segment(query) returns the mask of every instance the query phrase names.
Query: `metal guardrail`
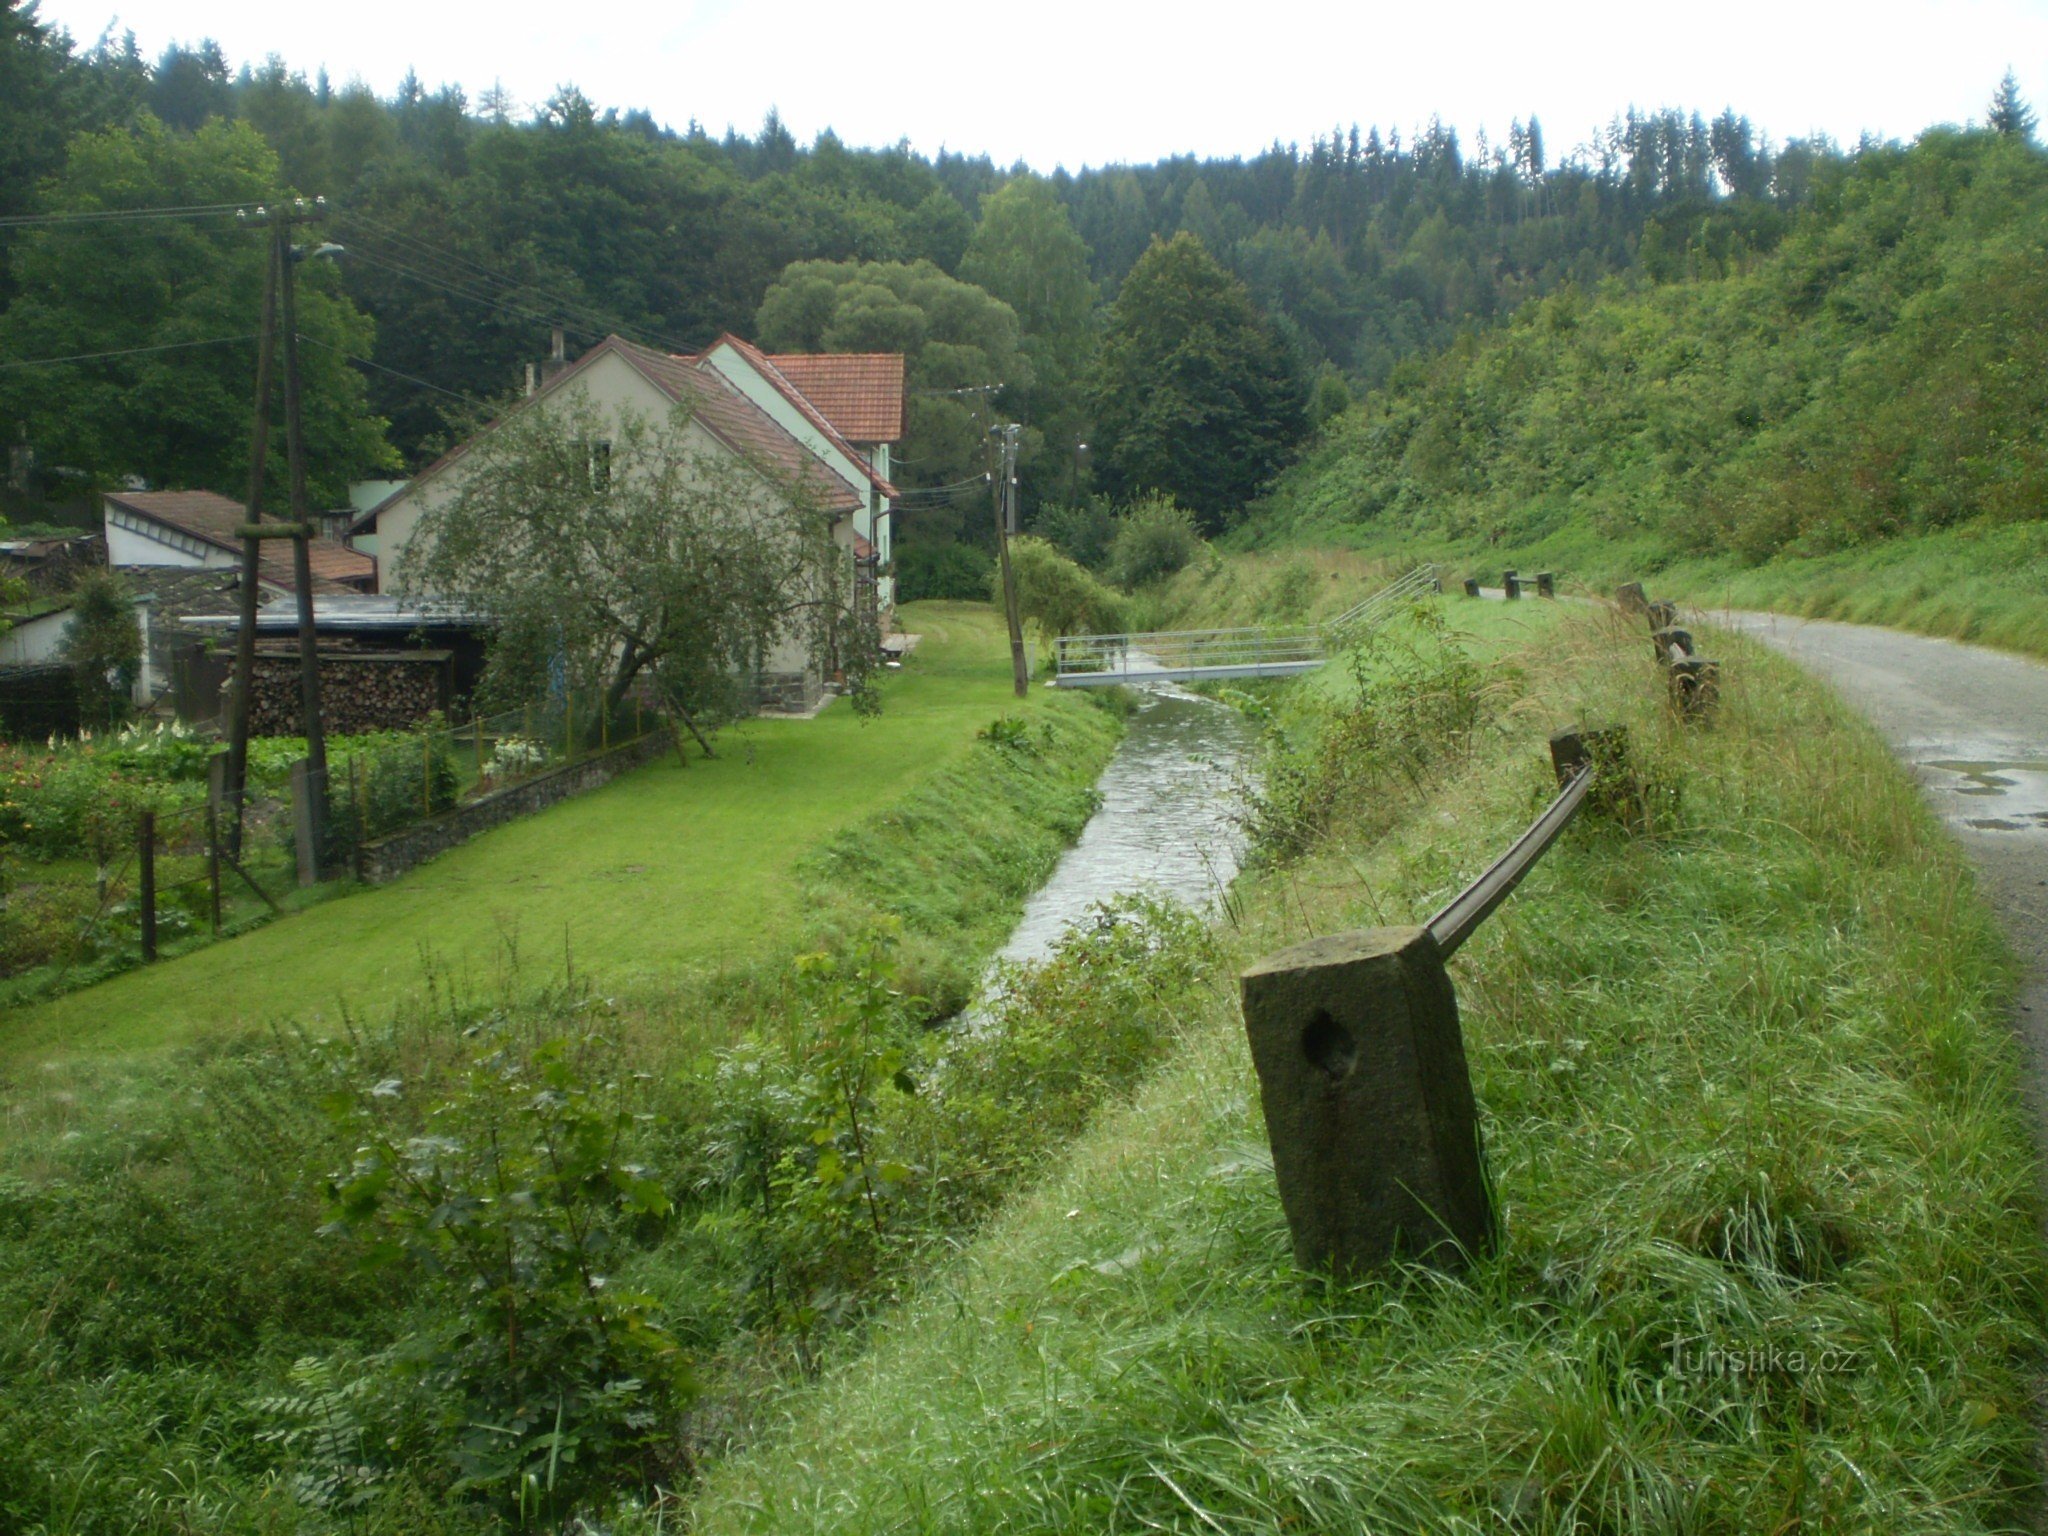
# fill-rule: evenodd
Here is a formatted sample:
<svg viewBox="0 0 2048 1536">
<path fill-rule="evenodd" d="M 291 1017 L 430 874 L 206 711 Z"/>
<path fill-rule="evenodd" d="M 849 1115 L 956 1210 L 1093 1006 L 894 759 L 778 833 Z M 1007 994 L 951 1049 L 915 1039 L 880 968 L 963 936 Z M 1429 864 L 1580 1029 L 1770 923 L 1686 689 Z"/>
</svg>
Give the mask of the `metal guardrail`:
<svg viewBox="0 0 2048 1536">
<path fill-rule="evenodd" d="M 1592 783 L 1594 768 L 1590 762 L 1580 765 L 1558 795 L 1522 836 L 1466 889 L 1425 924 L 1442 958 L 1447 960 L 1513 890 L 1578 812 Z"/>
<path fill-rule="evenodd" d="M 1335 619 L 1320 625 L 1292 629 L 1244 628 L 1060 636 L 1055 643 L 1056 686 L 1099 686 L 1132 682 L 1290 676 L 1313 670 L 1325 664 L 1332 650 L 1352 634 L 1383 621 L 1403 604 L 1436 588 L 1434 565 L 1416 568 Z"/>
</svg>

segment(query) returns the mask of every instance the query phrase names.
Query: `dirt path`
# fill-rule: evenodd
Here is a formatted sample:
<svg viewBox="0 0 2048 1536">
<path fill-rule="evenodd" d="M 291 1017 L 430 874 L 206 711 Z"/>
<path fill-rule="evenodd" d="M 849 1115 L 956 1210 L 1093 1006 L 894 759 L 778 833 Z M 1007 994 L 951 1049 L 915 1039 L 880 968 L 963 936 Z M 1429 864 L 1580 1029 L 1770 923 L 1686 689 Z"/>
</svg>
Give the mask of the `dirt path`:
<svg viewBox="0 0 2048 1536">
<path fill-rule="evenodd" d="M 1797 660 L 1832 684 L 1871 719 L 1898 755 L 1913 768 L 1928 797 L 1965 848 L 2028 971 L 2017 1018 L 2030 1051 L 2035 1106 L 2044 1146 L 2048 1146 L 2048 665 L 1988 649 L 1866 626 L 1794 619 L 1765 613 L 1717 611 L 1700 615 L 1700 620 L 1742 630 Z"/>
</svg>

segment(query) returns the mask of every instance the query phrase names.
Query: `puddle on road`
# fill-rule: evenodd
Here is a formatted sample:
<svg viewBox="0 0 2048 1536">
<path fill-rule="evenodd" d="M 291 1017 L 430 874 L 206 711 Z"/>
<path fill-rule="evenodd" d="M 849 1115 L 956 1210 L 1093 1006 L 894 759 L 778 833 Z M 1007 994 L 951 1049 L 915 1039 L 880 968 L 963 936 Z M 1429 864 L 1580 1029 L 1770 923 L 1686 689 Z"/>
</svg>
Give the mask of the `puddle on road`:
<svg viewBox="0 0 2048 1536">
<path fill-rule="evenodd" d="M 2048 831 L 2048 760 L 1926 759 L 1919 764 L 1945 815 L 1960 824 L 1981 832 L 2038 833 Z"/>
</svg>

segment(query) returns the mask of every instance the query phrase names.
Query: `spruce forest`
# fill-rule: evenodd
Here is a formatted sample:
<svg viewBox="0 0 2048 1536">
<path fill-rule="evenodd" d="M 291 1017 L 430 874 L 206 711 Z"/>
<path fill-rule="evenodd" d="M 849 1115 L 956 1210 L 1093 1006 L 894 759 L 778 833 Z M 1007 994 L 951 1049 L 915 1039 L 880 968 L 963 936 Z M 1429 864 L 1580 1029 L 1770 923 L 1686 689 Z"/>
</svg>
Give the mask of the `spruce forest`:
<svg viewBox="0 0 2048 1536">
<path fill-rule="evenodd" d="M 338 502 L 348 480 L 418 468 L 512 390 L 560 324 L 573 353 L 612 332 L 682 351 L 731 331 L 783 349 L 905 350 L 916 393 L 898 475 L 910 492 L 905 577 L 944 579 L 932 547 L 987 538 L 973 510 L 990 410 L 1026 424 L 1022 469 L 1025 515 L 1099 491 L 1120 504 L 1149 489 L 1176 495 L 1213 532 L 1234 521 L 1318 429 L 1376 390 L 1392 390 L 1353 423 L 1403 409 L 1425 371 L 1499 333 L 1526 367 L 1531 341 L 1611 302 L 1650 311 L 1779 281 L 1841 322 L 1811 333 L 1809 351 L 1849 341 L 1842 324 L 1880 325 L 1925 282 L 1946 220 L 2023 220 L 2034 160 L 1983 141 L 2025 139 L 2027 107 L 2014 96 L 1991 130 L 1930 148 L 1768 141 L 1739 113 L 1622 112 L 1590 144 L 1552 145 L 1537 120 L 1517 118 L 1506 143 L 1463 142 L 1450 127 L 1347 127 L 1248 157 L 1034 173 L 966 153 L 851 148 L 828 132 L 801 146 L 773 114 L 752 137 L 598 105 L 566 86 L 533 116 L 409 77 L 391 100 L 272 61 L 233 70 L 210 42 L 141 57 L 129 36 L 82 46 L 10 4 L 0 123 L 0 346 L 20 362 L 156 348 L 92 365 L 19 366 L 0 376 L 0 430 L 97 485 L 125 475 L 233 490 L 239 483 L 259 244 L 230 217 L 103 222 L 50 216 L 324 196 L 344 259 L 308 272 L 308 390 L 317 493 Z M 1179 426 L 1211 419 L 1216 401 L 1147 398 L 1165 348 L 1214 349 L 1201 365 L 1223 381 L 1233 446 L 1204 462 Z M 1409 457 L 1453 467 L 1492 426 L 1465 417 L 1437 422 Z M 1739 435 L 1781 414 L 1788 379 L 1778 368 L 1755 396 L 1715 414 Z M 1149 253 L 1184 235 L 1199 243 L 1153 282 L 1127 286 Z M 1991 163 L 2004 190 L 1947 207 Z M 1189 303 L 1223 318 L 1191 337 L 1174 312 Z M 1724 343 L 1749 354 L 1781 339 L 1754 325 Z M 1902 252 L 1883 222 L 1927 214 Z M 1322 452 L 1348 453 L 1361 428 L 1335 430 Z M 2007 309 L 2028 297 L 2008 284 L 1985 299 Z M 1339 520 L 1378 516 L 1369 496 Z"/>
</svg>

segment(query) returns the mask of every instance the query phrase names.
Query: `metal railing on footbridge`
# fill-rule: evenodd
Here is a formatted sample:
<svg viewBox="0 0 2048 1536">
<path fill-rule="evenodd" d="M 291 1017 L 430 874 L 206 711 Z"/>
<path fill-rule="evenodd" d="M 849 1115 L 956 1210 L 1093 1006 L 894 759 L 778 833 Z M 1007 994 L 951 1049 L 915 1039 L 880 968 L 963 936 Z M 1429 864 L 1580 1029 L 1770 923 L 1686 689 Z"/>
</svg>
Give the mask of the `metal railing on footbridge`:
<svg viewBox="0 0 2048 1536">
<path fill-rule="evenodd" d="M 1245 628 L 1061 636 L 1055 643 L 1055 686 L 1076 687 L 1293 676 L 1320 668 L 1334 651 L 1428 592 L 1437 590 L 1434 566 L 1420 566 L 1334 619 L 1319 625 L 1287 629 Z"/>
</svg>

